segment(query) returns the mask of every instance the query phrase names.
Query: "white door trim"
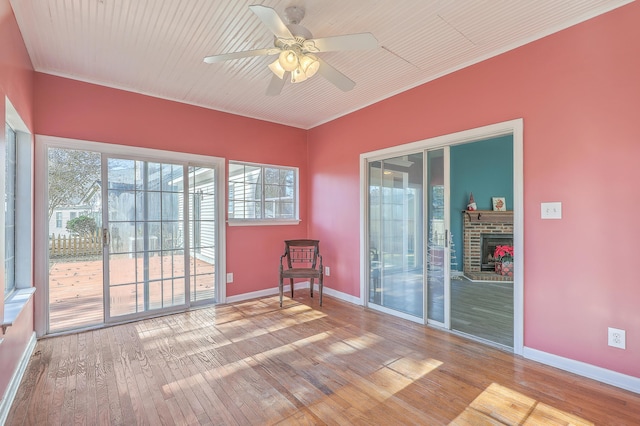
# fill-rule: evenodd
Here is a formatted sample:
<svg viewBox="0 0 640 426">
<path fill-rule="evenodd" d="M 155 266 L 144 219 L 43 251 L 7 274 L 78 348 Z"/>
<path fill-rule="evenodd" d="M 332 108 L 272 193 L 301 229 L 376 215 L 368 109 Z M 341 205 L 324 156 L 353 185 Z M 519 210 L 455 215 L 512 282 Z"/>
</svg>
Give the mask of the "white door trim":
<svg viewBox="0 0 640 426">
<path fill-rule="evenodd" d="M 218 174 L 216 178 L 217 200 L 218 206 L 216 215 L 217 227 L 216 256 L 216 303 L 226 303 L 226 234 L 225 217 L 226 171 L 224 158 L 203 155 L 105 143 L 41 135 L 35 135 L 35 192 L 34 197 L 35 203 L 34 246 L 34 281 L 39 289 L 35 294 L 35 305 L 34 326 L 38 337 L 44 335 L 48 330 L 48 302 L 49 298 L 48 283 L 48 267 L 47 202 L 48 192 L 46 187 L 48 170 L 47 152 L 48 148 L 78 149 L 98 152 L 111 156 L 125 156 L 131 158 L 151 161 L 155 160 L 170 162 L 174 161 L 186 162 L 190 165 L 215 168 Z"/>
</svg>

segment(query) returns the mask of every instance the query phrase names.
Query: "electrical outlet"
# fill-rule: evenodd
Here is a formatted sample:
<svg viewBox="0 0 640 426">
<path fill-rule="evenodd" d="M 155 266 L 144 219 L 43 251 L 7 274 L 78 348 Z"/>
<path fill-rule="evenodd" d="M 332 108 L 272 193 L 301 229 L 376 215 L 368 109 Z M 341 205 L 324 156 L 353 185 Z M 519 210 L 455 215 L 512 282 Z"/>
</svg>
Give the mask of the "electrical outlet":
<svg viewBox="0 0 640 426">
<path fill-rule="evenodd" d="M 614 347 L 622 349 L 626 349 L 626 334 L 625 330 L 608 327 L 608 345 Z"/>
<path fill-rule="evenodd" d="M 326 276 L 330 276 L 330 267 L 326 266 L 325 268 L 325 272 L 324 275 Z"/>
<path fill-rule="evenodd" d="M 229 283 L 233 283 L 234 279 L 233 273 L 227 273 L 226 276 L 226 282 Z"/>
</svg>

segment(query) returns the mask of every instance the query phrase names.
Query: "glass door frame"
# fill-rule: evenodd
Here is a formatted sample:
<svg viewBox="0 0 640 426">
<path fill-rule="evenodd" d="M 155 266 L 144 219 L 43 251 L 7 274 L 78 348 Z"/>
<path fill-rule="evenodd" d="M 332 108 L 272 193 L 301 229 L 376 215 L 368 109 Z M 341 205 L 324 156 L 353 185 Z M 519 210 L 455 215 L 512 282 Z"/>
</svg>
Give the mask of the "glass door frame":
<svg viewBox="0 0 640 426">
<path fill-rule="evenodd" d="M 379 304 L 367 299 L 367 306 L 378 311 L 388 313 L 416 322 L 422 323 L 426 312 L 426 298 L 420 301 L 422 316 L 415 315 L 407 310 L 401 310 L 398 305 L 395 309 L 385 303 L 386 281 L 385 253 L 387 249 L 381 245 L 378 245 L 380 260 L 379 275 L 376 280 L 379 282 L 380 298 Z M 414 239 L 421 238 L 420 245 L 415 242 L 415 247 L 419 247 L 420 260 L 413 265 L 421 265 L 422 271 L 422 289 L 425 289 L 426 247 L 424 243 L 424 219 L 422 213 L 424 209 L 425 197 L 422 184 L 418 191 L 420 201 L 414 204 L 414 210 L 421 209 L 420 220 L 414 219 L 414 231 L 420 231 L 415 233 Z M 371 187 L 372 182 L 370 172 L 377 167 L 371 167 L 372 163 L 381 162 L 379 181 L 380 197 L 384 198 L 384 188 L 397 189 L 390 186 L 385 186 L 385 163 L 397 160 L 397 156 L 388 157 L 371 158 L 367 164 L 367 192 Z M 408 199 L 403 197 L 402 202 L 398 204 L 393 201 L 389 203 L 382 202 L 379 206 L 379 212 L 381 241 L 386 240 L 385 233 L 386 225 L 382 224 L 388 219 L 383 217 L 384 206 L 401 206 L 403 219 L 408 222 L 409 210 Z M 410 184 L 408 172 L 404 171 L 394 170 L 394 175 L 402 175 L 402 192 L 406 193 L 407 189 L 418 189 Z M 403 243 L 402 248 L 404 257 L 408 254 L 409 228 L 405 228 L 402 232 Z M 371 248 L 371 234 L 369 210 L 370 205 L 367 209 L 367 248 Z M 404 152 L 399 156 L 406 157 L 417 154 L 425 155 L 421 149 L 420 151 Z M 406 258 L 403 258 L 402 271 L 407 272 L 408 263 Z M 424 177 L 424 160 L 422 160 L 421 171 Z M 369 285 L 366 290 L 371 297 Z M 367 197 L 367 204 L 370 198 Z"/>
<path fill-rule="evenodd" d="M 48 229 L 47 210 L 48 200 L 47 179 L 48 174 L 47 155 L 49 148 L 84 150 L 99 153 L 106 157 L 128 158 L 149 161 L 186 164 L 187 168 L 191 166 L 211 168 L 216 170 L 215 183 L 216 187 L 215 238 L 215 294 L 214 303 L 226 303 L 226 228 L 225 223 L 226 167 L 224 158 L 194 154 L 112 144 L 40 135 L 36 135 L 35 140 L 35 173 L 34 198 L 35 202 L 34 245 L 34 279 L 37 288 L 35 300 L 35 315 L 34 324 L 37 336 L 47 335 L 49 331 L 49 311 L 48 266 L 49 260 L 47 227 Z M 210 303 L 210 301 L 198 302 L 190 302 L 191 294 L 186 293 L 186 305 L 176 310 L 184 310 L 189 307 Z M 164 314 L 164 311 L 154 311 L 154 314 Z M 105 313 L 105 326 L 107 317 Z"/>
<path fill-rule="evenodd" d="M 366 276 L 364 280 L 363 305 L 375 310 L 386 313 L 416 322 L 426 324 L 430 324 L 449 329 L 450 325 L 450 257 L 449 250 L 444 250 L 444 262 L 446 266 L 443 270 L 443 285 L 444 299 L 443 304 L 444 318 L 442 322 L 429 318 L 428 302 L 429 294 L 429 287 L 428 283 L 429 277 L 428 267 L 429 263 L 429 238 L 427 230 L 431 227 L 427 224 L 429 213 L 429 207 L 431 203 L 431 196 L 428 177 L 430 171 L 428 157 L 429 152 L 443 150 L 444 215 L 443 222 L 445 234 L 445 248 L 449 248 L 450 224 L 450 210 L 449 179 L 450 175 L 449 156 L 449 145 L 445 146 L 436 146 L 425 149 L 406 151 L 397 151 L 390 154 L 385 154 L 367 157 L 364 165 L 367 170 L 365 177 L 365 184 L 368 192 L 371 183 L 369 169 L 371 163 L 379 162 L 383 163 L 387 160 L 403 156 L 408 156 L 414 154 L 423 154 L 423 170 L 422 222 L 422 247 L 423 283 L 422 302 L 423 308 L 421 317 L 402 312 L 370 301 L 367 296 L 370 292 L 370 285 L 369 268 L 365 266 Z M 367 196 L 364 219 L 365 223 L 366 250 L 369 251 L 370 246 L 369 213 L 369 200 Z M 383 282 L 383 277 L 378 278 Z"/>
<path fill-rule="evenodd" d="M 184 290 L 185 298 L 184 303 L 158 309 L 148 309 L 150 282 L 147 269 L 150 256 L 148 247 L 141 251 L 133 247 L 134 260 L 136 254 L 143 253 L 145 276 L 141 283 L 134 283 L 143 285 L 143 292 L 144 308 L 137 312 L 111 316 L 111 289 L 112 285 L 110 273 L 111 259 L 111 244 L 104 244 L 103 250 L 104 280 L 103 284 L 104 304 L 104 324 L 112 324 L 182 311 L 191 306 L 190 295 L 190 283 L 189 258 L 186 254 L 191 252 L 190 239 L 190 222 L 183 219 L 190 217 L 188 209 L 189 201 L 189 179 L 188 172 L 190 164 L 177 160 L 168 160 L 147 156 L 143 157 L 107 154 L 102 153 L 102 181 L 107 183 L 102 185 L 103 213 L 102 223 L 103 223 L 102 231 L 107 233 L 107 239 L 111 241 L 109 213 L 109 165 L 109 159 L 121 160 L 145 163 L 145 171 L 149 163 L 164 165 L 169 164 L 178 165 L 183 168 L 182 185 L 182 194 L 184 198 L 182 204 L 182 213 L 184 228 L 183 260 L 184 276 Z M 143 220 L 138 220 L 137 204 L 134 211 L 134 223 L 144 223 L 144 229 L 147 229 L 149 220 L 146 214 Z M 138 191 L 148 193 L 147 188 Z M 158 242 L 158 248 L 161 249 L 162 242 Z M 147 242 L 146 236 L 141 239 Z M 146 176 L 142 179 L 147 182 Z M 136 305 L 139 303 L 136 297 Z M 142 209 L 146 212 L 146 207 Z"/>
<path fill-rule="evenodd" d="M 524 343 L 524 218 L 523 127 L 523 118 L 512 120 L 453 133 L 360 154 L 360 298 L 354 297 L 354 301 L 358 299 L 360 305 L 368 307 L 369 264 L 368 217 L 369 210 L 368 201 L 368 166 L 369 162 L 432 149 L 467 143 L 510 134 L 513 138 L 514 240 L 514 251 L 521 254 L 514 258 L 514 291 L 513 295 L 514 311 L 513 319 L 514 327 L 513 353 L 521 355 L 525 352 Z M 425 319 L 417 320 L 414 316 L 406 319 L 427 324 Z M 405 318 L 405 316 L 389 310 L 384 311 L 398 317 Z M 425 309 L 425 318 L 429 315 Z"/>
<path fill-rule="evenodd" d="M 450 205 L 450 154 L 449 145 L 444 146 L 434 147 L 424 150 L 424 180 L 425 186 L 424 209 L 425 231 L 423 236 L 424 240 L 424 247 L 428 246 L 429 238 L 428 231 L 432 227 L 427 222 L 430 216 L 431 194 L 429 183 L 430 170 L 429 165 L 429 153 L 440 150 L 443 150 L 443 169 L 444 203 L 443 222 L 445 234 L 444 255 L 444 264 L 447 266 L 443 269 L 444 303 L 443 307 L 444 313 L 444 318 L 442 322 L 433 319 L 429 319 L 429 308 L 428 299 L 429 295 L 428 274 L 428 269 L 429 261 L 426 256 L 429 256 L 428 250 L 425 250 L 425 281 L 426 283 L 424 291 L 425 306 L 424 310 L 425 323 L 434 325 L 450 329 L 451 293 L 450 279 L 451 275 L 450 260 L 450 240 L 451 236 L 450 223 L 451 212 Z"/>
</svg>

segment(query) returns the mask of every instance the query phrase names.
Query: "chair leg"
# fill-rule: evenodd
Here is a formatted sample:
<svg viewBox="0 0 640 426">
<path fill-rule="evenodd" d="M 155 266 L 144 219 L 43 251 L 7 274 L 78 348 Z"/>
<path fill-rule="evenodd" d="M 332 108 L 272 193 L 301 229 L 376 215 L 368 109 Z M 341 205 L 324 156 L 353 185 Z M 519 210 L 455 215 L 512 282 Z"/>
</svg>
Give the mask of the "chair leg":
<svg viewBox="0 0 640 426">
<path fill-rule="evenodd" d="M 323 275 L 321 275 L 319 279 L 319 305 L 322 306 L 323 285 Z"/>
<path fill-rule="evenodd" d="M 310 281 L 310 297 L 313 298 L 314 281 L 314 278 L 311 278 Z"/>
<path fill-rule="evenodd" d="M 281 275 L 280 274 L 279 283 L 279 293 L 280 303 L 280 307 L 282 307 L 283 301 L 283 279 Z"/>
<path fill-rule="evenodd" d="M 290 279 L 291 293 L 291 298 L 295 297 L 294 296 L 294 282 L 293 278 Z"/>
</svg>

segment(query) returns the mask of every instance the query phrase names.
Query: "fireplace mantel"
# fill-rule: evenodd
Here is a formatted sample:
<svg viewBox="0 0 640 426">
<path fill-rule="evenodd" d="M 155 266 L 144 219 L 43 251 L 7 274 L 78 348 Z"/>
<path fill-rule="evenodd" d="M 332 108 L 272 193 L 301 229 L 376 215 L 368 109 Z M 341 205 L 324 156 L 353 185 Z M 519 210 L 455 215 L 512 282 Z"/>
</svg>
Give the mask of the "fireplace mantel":
<svg viewBox="0 0 640 426">
<path fill-rule="evenodd" d="M 513 211 L 500 211 L 484 210 L 480 210 L 470 211 L 466 210 L 462 212 L 468 216 L 469 222 L 474 223 L 492 223 L 513 224 Z"/>
</svg>

